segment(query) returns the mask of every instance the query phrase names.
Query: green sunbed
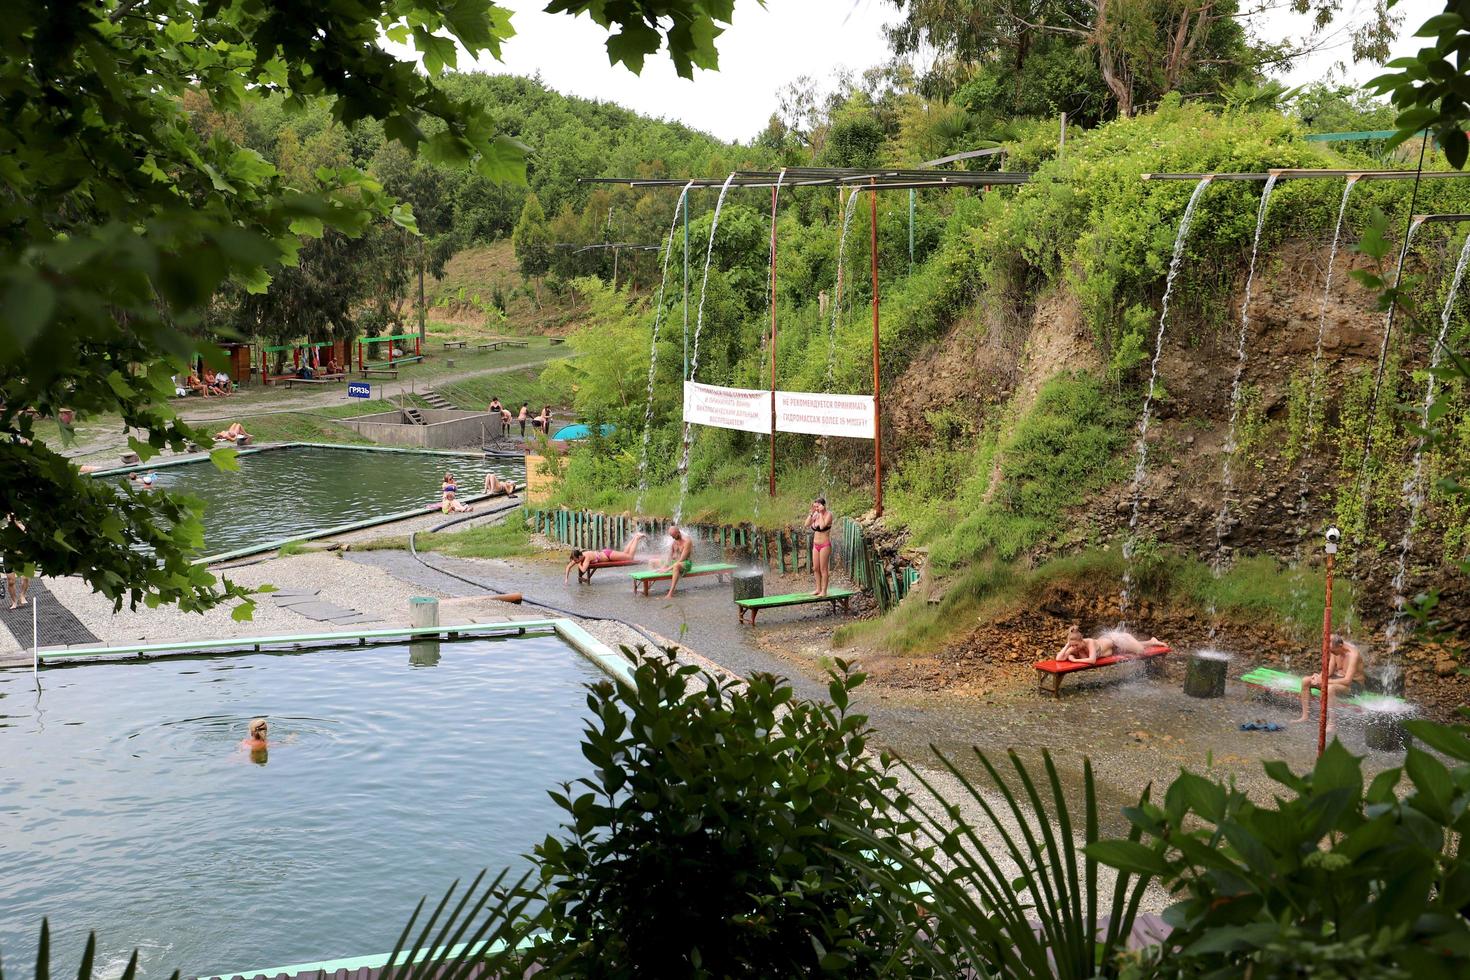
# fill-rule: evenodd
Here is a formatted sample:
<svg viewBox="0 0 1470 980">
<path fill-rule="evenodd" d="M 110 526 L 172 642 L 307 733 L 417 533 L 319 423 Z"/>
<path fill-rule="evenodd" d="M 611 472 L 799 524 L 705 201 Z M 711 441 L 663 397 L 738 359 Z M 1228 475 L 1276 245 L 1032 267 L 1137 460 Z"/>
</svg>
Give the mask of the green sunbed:
<svg viewBox="0 0 1470 980">
<path fill-rule="evenodd" d="M 715 575 L 722 582 L 738 567 L 734 564 L 719 563 L 715 564 L 693 565 L 690 570 L 682 573 L 680 577 L 681 581 L 695 576 Z M 648 595 L 652 582 L 672 580 L 673 573 L 669 571 L 645 571 L 631 574 L 635 595 L 641 583 L 644 595 Z"/>
<path fill-rule="evenodd" d="M 746 611 L 750 612 L 750 623 L 754 625 L 759 611 L 763 609 L 823 603 L 830 603 L 834 614 L 837 603 L 841 602 L 844 613 L 850 611 L 850 600 L 856 593 L 849 590 L 837 590 L 829 592 L 826 596 L 818 596 L 812 593 L 800 593 L 736 600 L 740 622 L 744 623 Z"/>
</svg>

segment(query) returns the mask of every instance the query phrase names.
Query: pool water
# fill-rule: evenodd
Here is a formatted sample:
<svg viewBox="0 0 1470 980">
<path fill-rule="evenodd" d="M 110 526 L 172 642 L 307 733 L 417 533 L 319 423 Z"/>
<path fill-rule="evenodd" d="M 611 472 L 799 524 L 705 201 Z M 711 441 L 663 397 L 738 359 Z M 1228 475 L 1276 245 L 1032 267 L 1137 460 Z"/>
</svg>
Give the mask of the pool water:
<svg viewBox="0 0 1470 980">
<path fill-rule="evenodd" d="M 488 868 L 527 868 L 523 855 L 560 821 L 548 791 L 589 771 L 579 749 L 587 682 L 606 676 L 554 635 L 327 649 L 302 652 L 87 665 L 44 670 L 39 701 L 30 671 L 0 671 L 0 962 L 29 971 L 43 915 L 51 924 L 53 974 L 75 972 L 89 930 L 97 931 L 100 976 L 117 977 L 135 945 L 145 977 L 204 975 L 390 951 L 420 896 L 436 901 L 452 881 Z M 261 765 L 240 748 L 248 720 L 267 716 L 272 746 Z"/>
<path fill-rule="evenodd" d="M 439 503 L 445 470 L 453 471 L 463 498 L 481 492 L 486 473 L 524 483 L 524 466 L 519 460 L 442 456 L 424 453 L 307 447 L 292 447 L 242 455 L 238 472 L 222 471 L 206 461 L 156 469 L 156 486 L 196 497 L 205 502 L 205 554 L 221 554 L 251 545 L 288 540 L 310 532 Z"/>
</svg>

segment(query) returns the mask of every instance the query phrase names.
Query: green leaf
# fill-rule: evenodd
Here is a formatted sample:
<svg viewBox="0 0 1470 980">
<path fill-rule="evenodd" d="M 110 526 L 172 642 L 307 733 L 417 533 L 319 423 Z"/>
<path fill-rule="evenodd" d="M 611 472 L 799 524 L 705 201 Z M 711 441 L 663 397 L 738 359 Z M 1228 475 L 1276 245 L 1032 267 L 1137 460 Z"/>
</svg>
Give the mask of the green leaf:
<svg viewBox="0 0 1470 980">
<path fill-rule="evenodd" d="M 0 284 L 0 322 L 15 348 L 24 350 L 29 347 L 50 319 L 56 307 L 56 294 L 52 286 L 41 278 L 37 271 L 26 266 L 16 266 L 11 269 Z"/>
<path fill-rule="evenodd" d="M 245 600 L 236 605 L 231 611 L 231 617 L 233 621 L 240 622 L 248 622 L 252 620 L 255 607 L 255 603 L 249 600 Z"/>
<path fill-rule="evenodd" d="M 237 452 L 233 447 L 221 447 L 210 450 L 210 459 L 215 468 L 227 472 L 239 472 L 239 464 Z"/>
</svg>

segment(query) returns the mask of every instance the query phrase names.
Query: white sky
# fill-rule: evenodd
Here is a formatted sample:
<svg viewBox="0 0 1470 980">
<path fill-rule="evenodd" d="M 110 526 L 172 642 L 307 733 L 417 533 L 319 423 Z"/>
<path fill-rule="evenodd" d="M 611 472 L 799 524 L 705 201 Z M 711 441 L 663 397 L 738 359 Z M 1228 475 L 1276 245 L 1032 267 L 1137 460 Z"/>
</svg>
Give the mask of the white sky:
<svg viewBox="0 0 1470 980">
<path fill-rule="evenodd" d="M 540 76 L 550 87 L 568 94 L 615 102 L 647 115 L 678 120 L 729 141 L 749 142 L 765 125 L 776 104 L 776 91 L 803 73 L 824 82 L 842 67 L 858 73 L 885 60 L 888 50 L 882 27 L 899 16 L 889 0 L 770 0 L 764 9 L 754 0 L 737 0 L 734 25 L 718 39 L 720 71 L 696 73 L 693 81 L 679 79 L 666 55 L 649 59 L 640 77 L 609 65 L 604 44 L 607 35 L 587 18 L 542 13 L 546 0 L 498 0 L 514 12 L 512 22 L 518 34 L 504 45 L 505 62 L 484 59 L 474 67 L 462 63 L 461 69 Z M 1441 0 L 1401 0 L 1396 9 L 1405 15 L 1393 56 L 1414 52 L 1423 42 L 1408 37 L 1421 23 L 1444 8 Z M 1347 56 L 1345 46 L 1305 58 L 1283 79 L 1294 86 L 1322 78 Z M 1300 31 L 1301 18 L 1273 13 L 1264 30 L 1274 37 Z M 1360 65 L 1336 72 L 1337 81 L 1362 82 L 1379 73 L 1376 65 Z M 1369 0 L 1351 0 L 1349 8 Z"/>
</svg>

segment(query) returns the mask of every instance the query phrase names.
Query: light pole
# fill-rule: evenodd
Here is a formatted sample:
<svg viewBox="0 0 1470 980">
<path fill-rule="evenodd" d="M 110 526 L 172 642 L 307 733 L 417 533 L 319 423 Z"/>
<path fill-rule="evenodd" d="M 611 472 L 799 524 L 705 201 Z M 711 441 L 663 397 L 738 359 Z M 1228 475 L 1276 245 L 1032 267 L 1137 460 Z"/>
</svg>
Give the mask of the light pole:
<svg viewBox="0 0 1470 980">
<path fill-rule="evenodd" d="M 1331 651 L 1333 566 L 1342 532 L 1334 525 L 1325 531 L 1326 572 L 1325 577 L 1325 595 L 1320 673 L 1320 688 L 1321 704 L 1319 724 L 1318 757 L 1325 751 L 1329 706 L 1329 672 Z"/>
</svg>

